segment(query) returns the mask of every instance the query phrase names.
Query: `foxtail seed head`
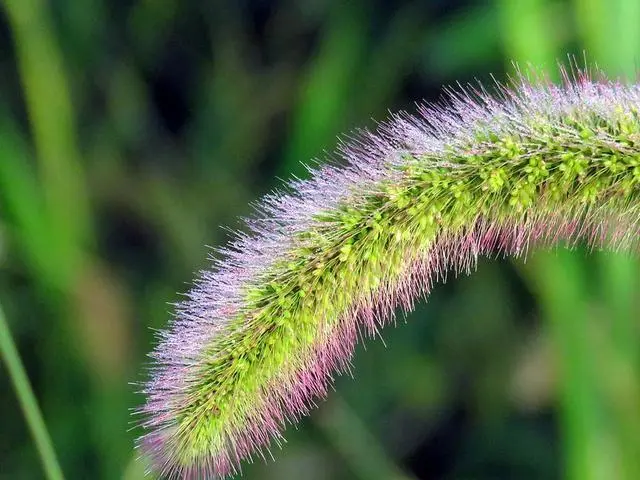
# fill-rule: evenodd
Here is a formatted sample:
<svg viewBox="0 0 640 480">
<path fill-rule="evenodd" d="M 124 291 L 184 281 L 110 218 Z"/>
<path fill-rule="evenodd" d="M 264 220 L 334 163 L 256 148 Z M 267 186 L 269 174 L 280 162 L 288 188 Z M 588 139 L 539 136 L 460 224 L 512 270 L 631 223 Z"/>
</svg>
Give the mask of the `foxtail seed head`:
<svg viewBox="0 0 640 480">
<path fill-rule="evenodd" d="M 264 198 L 255 217 L 246 221 L 250 233 L 237 235 L 209 271 L 202 272 L 153 352 L 152 375 L 144 389 L 147 399 L 141 410 L 145 433 L 138 443 L 151 460 L 157 473 L 167 478 L 220 478 L 235 472 L 243 459 L 262 455 L 272 440 L 278 443 L 285 424 L 306 414 L 315 398 L 325 396 L 335 373 L 346 371 L 359 334 L 375 335 L 389 320 L 398 304 L 408 311 L 417 295 L 427 295 L 432 285 L 450 270 L 470 272 L 481 254 L 521 255 L 529 248 L 584 242 L 594 247 L 637 248 L 640 213 L 640 86 L 593 79 L 581 72 L 559 85 L 519 77 L 510 88 L 500 87 L 498 96 L 490 96 L 480 89 L 451 92 L 445 106 L 424 106 L 417 115 L 397 114 L 377 130 L 339 147 L 340 162 L 311 171 L 311 180 L 290 182 L 287 193 L 275 193 Z"/>
</svg>

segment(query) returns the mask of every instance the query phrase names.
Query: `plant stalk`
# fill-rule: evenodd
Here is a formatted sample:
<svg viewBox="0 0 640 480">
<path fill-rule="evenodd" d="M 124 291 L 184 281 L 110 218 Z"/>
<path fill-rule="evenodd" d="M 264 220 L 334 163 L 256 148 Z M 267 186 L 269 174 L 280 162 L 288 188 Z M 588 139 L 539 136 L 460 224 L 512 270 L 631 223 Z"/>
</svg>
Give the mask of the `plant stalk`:
<svg viewBox="0 0 640 480">
<path fill-rule="evenodd" d="M 0 306 L 0 354 L 6 366 L 20 405 L 37 449 L 46 477 L 50 480 L 63 480 L 64 478 L 53 447 L 52 443 L 23 364 L 13 339 L 1 305 Z"/>
</svg>

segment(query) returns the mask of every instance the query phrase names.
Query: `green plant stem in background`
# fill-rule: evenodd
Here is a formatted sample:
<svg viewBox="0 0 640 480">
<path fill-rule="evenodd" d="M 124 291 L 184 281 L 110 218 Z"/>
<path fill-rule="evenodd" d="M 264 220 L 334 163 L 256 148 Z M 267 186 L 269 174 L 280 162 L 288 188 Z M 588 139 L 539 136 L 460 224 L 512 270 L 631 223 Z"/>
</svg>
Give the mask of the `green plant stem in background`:
<svg viewBox="0 0 640 480">
<path fill-rule="evenodd" d="M 524 0 L 518 1 L 504 0 L 498 2 L 500 12 L 501 28 L 504 40 L 503 45 L 507 53 L 506 57 L 523 64 L 530 63 L 538 68 L 543 67 L 550 70 L 556 60 L 557 44 L 554 38 L 550 37 L 543 27 L 549 20 L 550 3 L 545 0 Z"/>
<path fill-rule="evenodd" d="M 534 287 L 541 302 L 544 315 L 548 320 L 558 357 L 560 373 L 560 392 L 563 428 L 566 440 L 565 449 L 565 478 L 572 480 L 592 480 L 617 478 L 614 462 L 615 455 L 604 447 L 610 443 L 604 440 L 612 434 L 604 422 L 604 413 L 596 379 L 592 337 L 594 331 L 590 327 L 585 293 L 586 285 L 580 257 L 571 251 L 561 249 L 556 252 L 540 252 L 532 259 Z"/>
<path fill-rule="evenodd" d="M 74 114 L 62 55 L 55 36 L 47 2 L 42 0 L 2 0 L 14 39 L 19 69 L 39 163 L 43 191 L 53 226 L 50 236 L 56 243 L 56 247 L 63 255 L 59 256 L 59 268 L 72 277 L 80 262 L 81 248 L 91 237 L 89 205 L 80 154 L 77 149 Z"/>
<path fill-rule="evenodd" d="M 635 78 L 638 66 L 638 48 L 640 44 L 640 32 L 637 27 L 640 16 L 640 3 L 635 0 L 573 0 L 576 26 L 590 61 L 594 61 L 610 75 L 615 76 L 620 75 L 629 79 Z"/>
<path fill-rule="evenodd" d="M 46 475 L 49 480 L 60 480 L 64 478 L 55 454 L 52 443 L 20 357 L 12 337 L 5 317 L 0 304 L 0 352 L 8 371 L 9 376 L 13 384 L 21 407 L 37 448 Z"/>
<path fill-rule="evenodd" d="M 391 461 L 380 444 L 367 428 L 362 421 L 339 394 L 335 394 L 330 401 L 325 404 L 315 423 L 323 432 L 327 439 L 342 456 L 351 469 L 355 477 L 364 480 L 411 480 L 415 478 L 409 475 L 403 471 Z"/>
</svg>

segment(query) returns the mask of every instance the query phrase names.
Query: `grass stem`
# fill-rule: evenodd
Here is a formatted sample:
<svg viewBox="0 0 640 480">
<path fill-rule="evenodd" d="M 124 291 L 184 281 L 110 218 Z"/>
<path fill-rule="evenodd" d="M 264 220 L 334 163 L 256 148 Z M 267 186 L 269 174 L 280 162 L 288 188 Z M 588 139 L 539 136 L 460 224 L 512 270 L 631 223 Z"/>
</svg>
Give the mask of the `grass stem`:
<svg viewBox="0 0 640 480">
<path fill-rule="evenodd" d="M 3 311 L 0 304 L 0 354 L 5 364 L 14 387 L 17 397 L 31 433 L 43 466 L 46 475 L 49 480 L 63 480 L 63 474 L 55 454 L 53 446 L 24 367 L 13 339 Z"/>
</svg>

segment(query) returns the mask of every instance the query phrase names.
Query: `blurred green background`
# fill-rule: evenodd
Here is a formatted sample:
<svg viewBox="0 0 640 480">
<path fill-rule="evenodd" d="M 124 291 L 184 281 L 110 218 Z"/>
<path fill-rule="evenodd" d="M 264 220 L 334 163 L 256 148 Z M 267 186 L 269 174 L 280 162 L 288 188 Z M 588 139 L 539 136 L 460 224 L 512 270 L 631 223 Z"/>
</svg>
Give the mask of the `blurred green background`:
<svg viewBox="0 0 640 480">
<path fill-rule="evenodd" d="M 142 380 L 155 329 L 165 327 L 171 306 L 188 287 L 194 272 L 207 266 L 208 245 L 220 245 L 229 235 L 220 225 L 239 228 L 238 216 L 251 214 L 250 203 L 280 184 L 279 178 L 306 174 L 299 162 L 325 156 L 335 145 L 337 135 L 359 126 L 372 127 L 391 110 L 415 109 L 415 101 L 439 99 L 442 84 L 507 78 L 515 61 L 545 68 L 557 79 L 556 62 L 572 54 L 596 63 L 610 75 L 634 78 L 640 55 L 640 3 L 634 0 L 363 1 L 167 0 L 1 0 L 0 27 L 0 299 L 67 479 L 142 479 L 144 465 L 134 459 L 131 409 L 143 401 L 130 383 Z M 474 276 L 452 278 L 394 328 L 355 352 L 356 379 L 339 378 L 335 392 L 296 428 L 288 428 L 284 449 L 274 448 L 275 463 L 248 465 L 246 479 L 427 479 L 554 478 L 591 479 L 640 478 L 639 261 L 623 254 L 558 251 L 532 254 L 527 260 L 483 260 Z M 0 362 L 0 479 L 38 479 L 44 475 L 4 362 Z"/>
</svg>

